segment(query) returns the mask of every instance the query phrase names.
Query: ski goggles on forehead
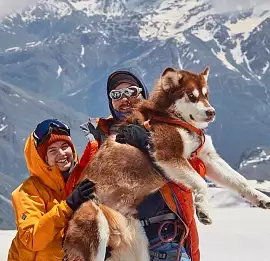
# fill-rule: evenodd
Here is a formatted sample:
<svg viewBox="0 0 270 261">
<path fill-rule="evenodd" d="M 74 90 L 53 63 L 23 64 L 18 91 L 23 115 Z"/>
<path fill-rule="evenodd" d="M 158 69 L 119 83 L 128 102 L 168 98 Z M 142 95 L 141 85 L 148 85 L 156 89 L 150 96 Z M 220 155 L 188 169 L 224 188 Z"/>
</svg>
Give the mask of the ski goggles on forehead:
<svg viewBox="0 0 270 261">
<path fill-rule="evenodd" d="M 127 97 L 136 97 L 142 92 L 142 88 L 140 88 L 136 86 L 131 86 L 129 87 L 117 90 L 112 90 L 109 94 L 110 98 L 114 100 L 119 100 L 123 98 L 123 94 L 124 95 Z"/>
<path fill-rule="evenodd" d="M 34 132 L 33 131 L 33 136 L 37 144 L 38 145 L 44 142 L 52 132 L 54 132 L 65 135 L 70 136 L 70 131 L 69 127 L 65 124 L 61 122 L 56 119 L 48 119 L 50 120 L 46 120 L 38 124 Z"/>
</svg>

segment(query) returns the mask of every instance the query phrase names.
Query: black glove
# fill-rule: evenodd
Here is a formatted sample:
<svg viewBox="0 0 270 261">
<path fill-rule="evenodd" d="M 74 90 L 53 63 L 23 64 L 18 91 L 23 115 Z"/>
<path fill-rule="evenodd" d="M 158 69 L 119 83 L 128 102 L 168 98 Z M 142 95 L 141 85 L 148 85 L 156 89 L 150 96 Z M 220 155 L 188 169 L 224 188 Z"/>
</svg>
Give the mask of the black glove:
<svg viewBox="0 0 270 261">
<path fill-rule="evenodd" d="M 124 143 L 134 146 L 140 150 L 145 153 L 148 153 L 148 150 L 150 146 L 149 143 L 149 132 L 144 129 L 144 128 L 137 125 L 131 124 L 120 128 L 119 132 L 116 136 L 116 141 L 123 144 Z"/>
<path fill-rule="evenodd" d="M 94 196 L 95 188 L 95 183 L 92 182 L 87 179 L 84 179 L 73 192 L 67 197 L 66 201 L 69 207 L 74 211 L 76 211 L 80 206 L 80 205 L 88 200 L 92 199 L 96 196 Z"/>
</svg>

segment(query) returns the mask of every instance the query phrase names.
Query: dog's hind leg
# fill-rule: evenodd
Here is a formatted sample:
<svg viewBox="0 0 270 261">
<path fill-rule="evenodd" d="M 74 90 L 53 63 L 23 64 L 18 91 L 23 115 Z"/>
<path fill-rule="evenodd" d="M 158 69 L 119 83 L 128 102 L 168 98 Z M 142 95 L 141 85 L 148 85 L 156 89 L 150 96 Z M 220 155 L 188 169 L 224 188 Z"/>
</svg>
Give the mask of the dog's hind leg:
<svg viewBox="0 0 270 261">
<path fill-rule="evenodd" d="M 202 159 L 206 166 L 207 172 L 207 177 L 214 182 L 223 186 L 227 187 L 236 192 L 248 200 L 256 206 L 264 208 L 270 208 L 270 198 L 264 194 L 248 185 L 247 180 L 243 176 L 233 169 L 219 156 L 214 147 L 210 136 L 206 136 L 206 140 L 203 148 L 198 156 Z"/>
<path fill-rule="evenodd" d="M 127 217 L 116 211 L 104 205 L 101 205 L 102 210 L 108 221 L 110 230 L 110 235 L 109 244 L 112 248 L 111 257 L 105 260 L 108 261 L 148 261 L 150 260 L 148 248 L 148 241 L 144 231 L 139 221 L 131 216 Z"/>
<path fill-rule="evenodd" d="M 92 201 L 85 202 L 75 213 L 73 217 L 69 223 L 67 231 L 65 237 L 63 247 L 68 260 L 76 260 L 77 258 L 82 259 L 86 261 L 104 261 L 105 258 L 106 248 L 108 244 L 110 235 L 109 230 L 109 226 L 106 218 L 104 214 L 100 208 Z"/>
<path fill-rule="evenodd" d="M 183 184 L 188 188 L 192 190 L 194 194 L 194 202 L 196 210 L 197 215 L 200 222 L 204 224 L 211 224 L 212 222 L 208 209 L 207 194 L 207 185 L 203 178 L 194 170 L 188 161 L 184 158 L 180 158 L 172 159 L 168 160 L 158 160 L 157 163 L 164 171 L 166 176 L 175 183 L 179 183 Z"/>
</svg>

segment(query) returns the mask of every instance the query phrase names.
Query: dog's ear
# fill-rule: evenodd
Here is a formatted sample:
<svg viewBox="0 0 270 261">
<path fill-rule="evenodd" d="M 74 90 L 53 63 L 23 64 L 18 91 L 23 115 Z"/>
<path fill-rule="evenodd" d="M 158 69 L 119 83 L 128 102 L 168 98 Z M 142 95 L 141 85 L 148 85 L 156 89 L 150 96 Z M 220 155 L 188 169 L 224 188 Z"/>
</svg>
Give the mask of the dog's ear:
<svg viewBox="0 0 270 261">
<path fill-rule="evenodd" d="M 174 69 L 175 68 L 167 67 L 163 72 L 161 78 L 161 85 L 164 91 L 168 90 L 171 86 L 172 85 L 178 85 L 180 80 L 181 80 L 182 76 L 180 72 Z"/>
<path fill-rule="evenodd" d="M 171 67 L 167 67 L 164 71 L 163 70 L 162 77 L 166 75 L 167 73 L 171 72 L 175 73 L 177 71 L 175 69 Z"/>
<path fill-rule="evenodd" d="M 208 68 L 207 66 L 201 74 L 203 76 L 204 76 L 206 81 L 207 81 L 210 70 L 209 66 Z"/>
</svg>

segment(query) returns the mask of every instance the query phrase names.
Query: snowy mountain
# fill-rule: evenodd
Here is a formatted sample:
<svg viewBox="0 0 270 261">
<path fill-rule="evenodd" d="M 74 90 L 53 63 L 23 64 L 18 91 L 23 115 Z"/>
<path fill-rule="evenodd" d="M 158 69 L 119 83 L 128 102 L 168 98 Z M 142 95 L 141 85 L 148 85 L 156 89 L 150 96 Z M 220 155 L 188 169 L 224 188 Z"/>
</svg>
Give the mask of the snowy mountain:
<svg viewBox="0 0 270 261">
<path fill-rule="evenodd" d="M 242 155 L 247 149 L 270 145 L 269 103 L 270 77 L 269 63 L 270 59 L 270 3 L 260 4 L 240 12 L 218 12 L 211 2 L 204 0 L 110 0 L 41 0 L 19 12 L 13 12 L 0 20 L 0 171 L 15 179 L 19 183 L 27 174 L 24 163 L 23 148 L 25 139 L 33 128 L 41 119 L 51 117 L 62 119 L 71 125 L 75 142 L 80 153 L 86 142 L 78 127 L 80 123 L 87 120 L 88 116 L 107 116 L 108 110 L 105 94 L 105 83 L 110 72 L 115 69 L 132 67 L 139 73 L 150 90 L 163 69 L 168 66 L 200 72 L 206 66 L 210 66 L 211 70 L 209 80 L 211 95 L 210 99 L 217 112 L 217 120 L 209 127 L 209 131 L 220 154 L 235 168 L 239 167 Z M 270 180 L 268 170 L 250 175 L 241 167 L 242 174 L 253 179 Z"/>
<path fill-rule="evenodd" d="M 268 147 L 256 147 L 258 148 L 248 150 L 243 153 L 240 159 L 239 168 L 238 168 L 240 172 L 244 174 L 248 179 L 252 179 L 253 180 L 255 179 L 260 181 L 261 182 L 265 180 L 270 180 L 270 148 Z"/>
<path fill-rule="evenodd" d="M 207 64 L 211 67 L 211 75 L 209 81 L 211 92 L 211 100 L 217 111 L 217 121 L 209 128 L 219 152 L 235 167 L 242 152 L 249 148 L 270 144 L 269 106 L 269 82 L 270 78 L 269 65 L 270 55 L 269 46 L 270 4 L 262 4 L 239 13 L 217 13 L 209 1 L 173 0 L 130 1 L 126 0 L 105 1 L 99 0 L 72 0 L 59 1 L 43 0 L 19 13 L 14 13 L 4 18 L 0 24 L 0 36 L 3 40 L 0 44 L 0 79 L 27 90 L 61 101 L 76 110 L 92 116 L 106 116 L 108 111 L 104 94 L 106 78 L 113 69 L 132 66 L 139 72 L 150 89 L 157 77 L 167 65 L 200 72 Z M 227 145 L 233 143 L 233 147 Z"/>
</svg>

